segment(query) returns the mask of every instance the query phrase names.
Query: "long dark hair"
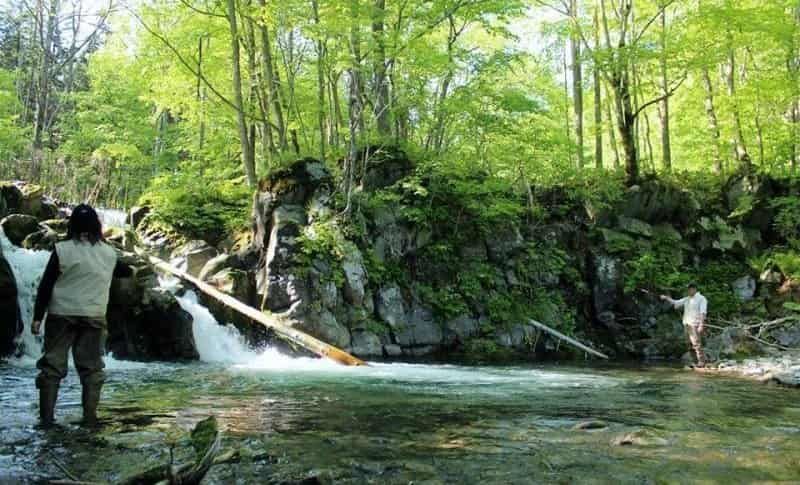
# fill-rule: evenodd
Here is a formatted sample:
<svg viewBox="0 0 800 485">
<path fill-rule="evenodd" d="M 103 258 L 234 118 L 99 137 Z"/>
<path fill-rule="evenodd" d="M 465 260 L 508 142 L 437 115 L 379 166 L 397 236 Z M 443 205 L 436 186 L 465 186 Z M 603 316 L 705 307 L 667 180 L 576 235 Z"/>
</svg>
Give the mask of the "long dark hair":
<svg viewBox="0 0 800 485">
<path fill-rule="evenodd" d="M 102 230 L 102 225 L 99 217 L 96 211 L 90 206 L 86 204 L 80 204 L 73 209 L 69 220 L 67 232 L 67 238 L 79 241 L 85 238 L 93 245 L 104 240 Z"/>
</svg>

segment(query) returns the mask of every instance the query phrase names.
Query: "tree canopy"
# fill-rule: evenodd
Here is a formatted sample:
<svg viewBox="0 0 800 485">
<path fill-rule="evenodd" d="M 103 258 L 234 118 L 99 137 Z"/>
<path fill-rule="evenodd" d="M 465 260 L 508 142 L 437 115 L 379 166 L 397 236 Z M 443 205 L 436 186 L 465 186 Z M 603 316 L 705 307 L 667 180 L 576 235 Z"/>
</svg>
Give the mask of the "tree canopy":
<svg viewBox="0 0 800 485">
<path fill-rule="evenodd" d="M 145 0 L 136 4 L 79 0 L 26 0 L 2 7 L 0 27 L 0 174 L 56 186 L 63 197 L 127 206 L 148 189 L 195 179 L 205 186 L 253 185 L 262 175 L 301 155 L 322 158 L 338 171 L 346 194 L 361 147 L 380 145 L 402 146 L 416 157 L 462 171 L 478 171 L 520 185 L 619 170 L 632 185 L 647 173 L 677 170 L 706 171 L 723 174 L 739 170 L 793 173 L 797 168 L 800 115 L 800 6 L 796 0 L 339 0 Z"/>
</svg>

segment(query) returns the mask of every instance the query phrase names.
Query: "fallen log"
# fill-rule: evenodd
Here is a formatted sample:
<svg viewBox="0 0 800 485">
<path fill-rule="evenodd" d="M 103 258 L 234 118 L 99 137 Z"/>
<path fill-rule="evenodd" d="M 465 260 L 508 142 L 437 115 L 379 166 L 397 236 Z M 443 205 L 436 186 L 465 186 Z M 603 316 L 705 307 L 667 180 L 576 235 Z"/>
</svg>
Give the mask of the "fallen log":
<svg viewBox="0 0 800 485">
<path fill-rule="evenodd" d="M 530 319 L 529 323 L 542 330 L 588 353 L 608 360 L 608 356 L 585 345 L 572 338 L 567 336 L 560 332 L 537 321 Z"/>
<path fill-rule="evenodd" d="M 147 256 L 150 263 L 156 268 L 189 283 L 198 290 L 213 298 L 232 309 L 246 316 L 252 320 L 272 330 L 280 336 L 306 349 L 319 356 L 327 358 L 344 365 L 353 366 L 366 366 L 365 362 L 336 347 L 328 344 L 312 336 L 291 327 L 281 322 L 275 317 L 264 313 L 239 301 L 231 296 L 220 291 L 214 287 L 154 256 Z"/>
</svg>

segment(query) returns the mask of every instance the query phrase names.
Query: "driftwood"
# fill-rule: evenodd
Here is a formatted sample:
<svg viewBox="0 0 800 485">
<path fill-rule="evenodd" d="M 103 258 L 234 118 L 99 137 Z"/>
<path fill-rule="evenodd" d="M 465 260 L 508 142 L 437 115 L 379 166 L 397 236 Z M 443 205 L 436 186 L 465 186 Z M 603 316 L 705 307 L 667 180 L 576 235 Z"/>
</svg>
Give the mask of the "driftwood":
<svg viewBox="0 0 800 485">
<path fill-rule="evenodd" d="M 764 332 L 771 328 L 780 326 L 787 323 L 800 321 L 797 316 L 790 316 L 769 321 L 751 324 L 746 324 L 742 322 L 734 322 L 721 319 L 714 320 L 728 325 L 722 326 L 711 324 L 705 324 L 706 327 L 716 330 L 725 330 L 731 328 L 742 330 L 745 336 L 750 339 L 763 345 L 784 351 L 799 350 L 798 348 L 789 347 L 768 341 L 764 337 Z M 754 330 L 757 333 L 753 334 Z"/>
<path fill-rule="evenodd" d="M 572 338 L 565 335 L 537 321 L 530 319 L 529 323 L 546 332 L 588 353 L 605 359 L 609 359 L 608 356 L 585 345 Z"/>
<path fill-rule="evenodd" d="M 353 366 L 366 366 L 365 362 L 347 353 L 312 336 L 291 327 L 283 323 L 276 318 L 247 305 L 227 294 L 189 274 L 153 256 L 148 256 L 150 263 L 156 268 L 189 283 L 198 290 L 215 299 L 226 306 L 246 316 L 252 320 L 274 331 L 280 336 L 306 349 L 319 356 L 327 358 L 344 365 Z"/>
</svg>

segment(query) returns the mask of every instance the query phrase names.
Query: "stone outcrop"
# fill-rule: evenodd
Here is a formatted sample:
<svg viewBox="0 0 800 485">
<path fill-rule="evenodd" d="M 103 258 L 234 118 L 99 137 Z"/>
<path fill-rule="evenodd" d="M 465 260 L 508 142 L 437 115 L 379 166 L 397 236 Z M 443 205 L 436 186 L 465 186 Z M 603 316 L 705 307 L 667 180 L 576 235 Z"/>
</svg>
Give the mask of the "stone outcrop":
<svg viewBox="0 0 800 485">
<path fill-rule="evenodd" d="M 158 287 L 154 274 L 145 270 L 132 279 L 114 280 L 107 316 L 108 322 L 107 350 L 117 358 L 126 360 L 157 361 L 193 360 L 199 357 L 195 344 L 192 329 L 192 316 L 182 309 L 172 293 Z"/>
<path fill-rule="evenodd" d="M 15 339 L 22 329 L 22 325 L 17 298 L 17 290 L 16 281 L 12 269 L 0 250 L 0 358 L 7 356 L 13 353 L 15 347 L 14 343 Z"/>
</svg>

